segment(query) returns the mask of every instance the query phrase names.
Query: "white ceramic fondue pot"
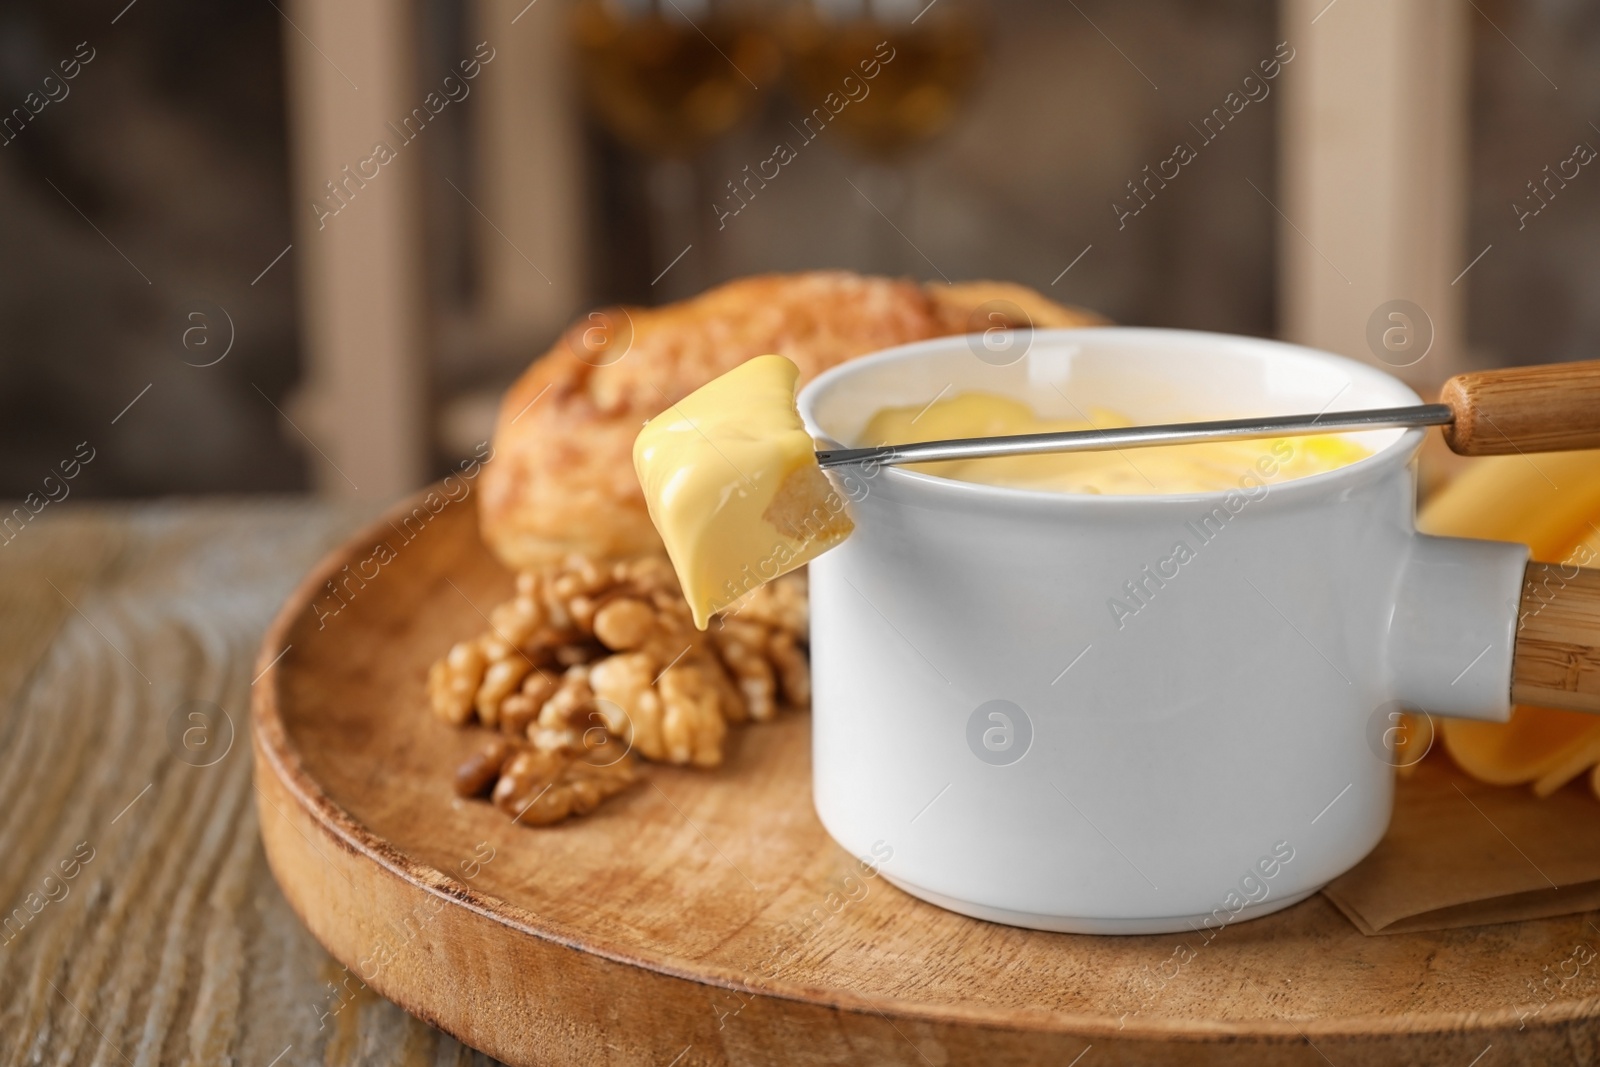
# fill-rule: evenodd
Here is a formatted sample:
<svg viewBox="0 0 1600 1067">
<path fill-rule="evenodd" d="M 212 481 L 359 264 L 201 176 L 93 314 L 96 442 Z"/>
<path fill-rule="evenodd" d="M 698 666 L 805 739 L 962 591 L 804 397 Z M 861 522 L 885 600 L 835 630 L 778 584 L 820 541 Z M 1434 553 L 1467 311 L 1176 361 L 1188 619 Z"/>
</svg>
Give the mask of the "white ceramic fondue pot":
<svg viewBox="0 0 1600 1067">
<path fill-rule="evenodd" d="M 1349 466 L 1294 481 L 1276 476 L 1289 444 L 1260 441 L 1261 460 L 1233 491 L 1156 496 L 1075 496 L 953 481 L 898 467 L 836 471 L 858 527 L 846 543 L 811 563 L 815 807 L 832 837 L 912 894 L 970 916 L 1034 928 L 1095 933 L 1145 933 L 1199 928 L 1269 913 L 1303 899 L 1358 862 L 1385 833 L 1392 802 L 1395 709 L 1500 721 L 1509 717 L 1520 600 L 1529 551 L 1522 545 L 1423 536 L 1415 530 L 1415 458 L 1424 430 L 1380 430 L 1351 435 L 1372 454 Z M 977 389 L 1021 398 L 1044 417 L 1077 419 L 1096 406 L 1144 423 L 1387 407 L 1421 402 L 1402 382 L 1364 364 L 1286 343 L 1183 331 L 1110 328 L 1033 332 L 1026 355 L 1005 366 L 978 356 L 972 338 L 945 338 L 898 348 L 834 368 L 801 391 L 800 413 L 823 447 L 860 446 L 862 428 L 877 410 Z"/>
</svg>

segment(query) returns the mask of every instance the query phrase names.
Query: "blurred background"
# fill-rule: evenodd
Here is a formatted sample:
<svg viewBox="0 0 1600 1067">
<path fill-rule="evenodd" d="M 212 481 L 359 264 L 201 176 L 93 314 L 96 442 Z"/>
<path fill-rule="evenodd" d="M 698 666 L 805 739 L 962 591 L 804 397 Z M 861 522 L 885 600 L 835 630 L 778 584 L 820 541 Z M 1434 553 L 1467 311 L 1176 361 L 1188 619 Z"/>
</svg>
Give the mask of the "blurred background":
<svg viewBox="0 0 1600 1067">
<path fill-rule="evenodd" d="M 421 483 L 488 436 L 499 392 L 588 307 L 673 300 L 740 274 L 833 267 L 944 280 L 1007 278 L 1125 322 L 1287 337 L 1389 365 L 1424 390 L 1461 368 L 1600 357 L 1600 167 L 1600 5 L 1568 0 L 635 0 L 60 0 L 0 7 L 0 496 L 23 497 L 84 440 L 97 454 L 71 488 L 83 496 L 314 491 L 379 500 Z"/>
</svg>

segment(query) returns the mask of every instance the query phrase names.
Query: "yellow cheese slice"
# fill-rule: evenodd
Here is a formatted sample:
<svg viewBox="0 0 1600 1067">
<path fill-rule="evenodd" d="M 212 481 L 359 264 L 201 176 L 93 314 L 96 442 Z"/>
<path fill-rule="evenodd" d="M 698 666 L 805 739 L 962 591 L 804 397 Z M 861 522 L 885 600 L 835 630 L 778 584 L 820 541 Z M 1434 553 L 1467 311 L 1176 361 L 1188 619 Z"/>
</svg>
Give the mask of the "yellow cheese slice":
<svg viewBox="0 0 1600 1067">
<path fill-rule="evenodd" d="M 1595 716 L 1557 709 L 1518 706 L 1507 724 L 1457 719 L 1440 719 L 1446 749 L 1461 768 L 1480 780 L 1497 785 L 1511 785 L 1535 781 L 1558 767 L 1571 748 L 1582 748 L 1597 724 Z M 1569 777 L 1582 771 L 1582 766 Z"/>
<path fill-rule="evenodd" d="M 1485 457 L 1472 460 L 1466 470 L 1429 500 L 1418 516 L 1418 525 L 1424 532 L 1450 536 L 1518 541 L 1528 544 L 1535 560 L 1561 562 L 1575 545 L 1594 533 L 1594 525 L 1600 518 L 1600 451 Z"/>
<path fill-rule="evenodd" d="M 843 499 L 816 463 L 815 446 L 798 415 L 794 395 L 799 371 L 792 361 L 777 355 L 763 355 L 747 361 L 684 398 L 647 423 L 635 440 L 634 463 L 653 523 L 660 533 L 698 627 L 705 630 L 712 616 L 757 587 L 801 565 L 842 541 L 854 529 Z"/>
<path fill-rule="evenodd" d="M 1534 559 L 1584 566 L 1600 566 L 1600 452 L 1572 452 L 1531 456 L 1503 456 L 1474 460 L 1468 470 L 1430 500 L 1419 516 L 1418 526 L 1427 532 L 1444 535 L 1520 541 L 1529 544 Z M 1579 712 L 1519 705 L 1505 724 L 1449 719 L 1440 721 L 1445 748 L 1460 768 L 1483 781 L 1501 785 L 1533 783 L 1534 793 L 1544 797 L 1594 766 L 1591 782 L 1600 793 L 1600 719 Z"/>
<path fill-rule="evenodd" d="M 1559 759 L 1552 762 L 1533 783 L 1533 791 L 1540 797 L 1548 796 L 1600 762 L 1600 722 L 1592 716 L 1585 716 L 1590 720 L 1589 727 L 1575 740 L 1567 742 L 1559 751 Z"/>
</svg>

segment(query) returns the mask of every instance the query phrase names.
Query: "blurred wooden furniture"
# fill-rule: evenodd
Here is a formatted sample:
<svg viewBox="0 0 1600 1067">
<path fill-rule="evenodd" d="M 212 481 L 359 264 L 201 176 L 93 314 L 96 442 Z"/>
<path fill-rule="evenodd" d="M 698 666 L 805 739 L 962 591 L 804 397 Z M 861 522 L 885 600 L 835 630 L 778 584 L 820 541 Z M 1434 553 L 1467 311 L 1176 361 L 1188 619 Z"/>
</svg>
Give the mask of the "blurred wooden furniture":
<svg viewBox="0 0 1600 1067">
<path fill-rule="evenodd" d="M 440 122 L 473 122 L 474 181 L 456 188 L 426 167 L 427 142 L 406 147 L 335 216 L 319 219 L 315 209 L 357 164 L 446 72 L 421 68 L 412 0 L 285 0 L 295 204 L 307 371 L 300 426 L 323 455 L 310 458 L 326 494 L 387 499 L 424 482 L 435 440 L 428 384 L 438 333 L 424 276 L 425 213 L 454 198 L 471 226 L 480 303 L 466 312 L 472 342 L 503 351 L 536 350 L 577 311 L 583 292 L 583 207 L 576 109 L 565 40 L 571 0 L 472 0 L 467 42 L 487 41 L 496 56 L 474 83 L 472 107 L 442 114 Z M 1281 33 L 1297 55 L 1284 73 L 1278 195 L 1281 324 L 1288 339 L 1375 361 L 1426 390 L 1462 368 L 1462 304 L 1476 250 L 1464 247 L 1469 7 L 1450 0 L 1279 0 Z M 1432 320 L 1432 350 L 1411 367 L 1374 356 L 1367 324 L 1381 304 L 1410 299 Z"/>
<path fill-rule="evenodd" d="M 307 372 L 302 392 L 288 414 L 314 444 L 316 485 L 325 495 L 387 500 L 426 481 L 435 450 L 431 382 L 441 298 L 426 284 L 427 214 L 448 207 L 462 212 L 471 226 L 481 302 L 469 310 L 472 333 L 491 346 L 537 349 L 573 314 L 582 283 L 581 220 L 576 120 L 565 59 L 566 0 L 474 0 L 462 54 L 434 67 L 419 60 L 415 6 L 408 0 L 285 0 L 284 10 L 293 162 L 292 193 Z M 480 41 L 494 52 L 468 86 L 470 106 L 448 104 L 432 122 L 473 124 L 475 182 L 465 187 L 430 169 L 428 155 L 440 138 L 425 127 L 408 143 L 397 129 L 463 60 L 472 58 Z M 364 181 L 360 167 L 381 139 L 397 154 Z"/>
<path fill-rule="evenodd" d="M 415 145 L 395 145 L 399 156 L 366 181 L 356 169 L 373 154 L 374 142 L 399 140 L 385 124 L 401 120 L 420 99 L 414 74 L 413 27 L 408 4 L 379 0 L 350 0 L 340 3 L 292 0 L 285 8 L 293 167 L 292 204 L 306 363 L 305 387 L 290 416 L 322 455 L 312 458 L 316 486 L 326 495 L 386 499 L 424 480 L 429 446 L 424 423 L 428 316 L 424 313 L 422 189 L 423 154 Z"/>
<path fill-rule="evenodd" d="M 1280 128 L 1280 327 L 1286 339 L 1371 361 L 1425 391 L 1464 368 L 1463 299 L 1471 275 L 1461 276 L 1479 250 L 1466 248 L 1467 132 L 1470 6 L 1450 0 L 1280 0 L 1280 35 L 1297 53 L 1286 69 Z M 1368 321 L 1382 304 L 1403 298 L 1423 308 L 1433 325 L 1433 350 L 1411 366 L 1397 366 L 1410 357 L 1377 359 L 1368 340 Z"/>
<path fill-rule="evenodd" d="M 568 0 L 474 0 L 470 42 L 486 41 L 498 51 L 494 63 L 485 68 L 473 92 L 481 94 L 475 142 L 479 189 L 475 247 L 482 288 L 481 321 L 497 340 L 517 344 L 535 339 L 542 345 L 571 319 L 583 294 L 583 222 L 577 91 L 567 44 Z"/>
<path fill-rule="evenodd" d="M 369 513 L 362 508 L 276 501 L 243 504 L 171 504 L 87 509 L 71 504 L 52 506 L 0 554 L 0 785 L 7 799 L 0 825 L 0 1063 L 188 1064 L 278 1067 L 367 1063 L 492 1064 L 366 989 L 318 946 L 275 887 L 262 851 L 250 762 L 248 701 L 261 632 L 299 575 Z M 193 700 L 220 709 L 210 715 L 184 706 Z"/>
</svg>

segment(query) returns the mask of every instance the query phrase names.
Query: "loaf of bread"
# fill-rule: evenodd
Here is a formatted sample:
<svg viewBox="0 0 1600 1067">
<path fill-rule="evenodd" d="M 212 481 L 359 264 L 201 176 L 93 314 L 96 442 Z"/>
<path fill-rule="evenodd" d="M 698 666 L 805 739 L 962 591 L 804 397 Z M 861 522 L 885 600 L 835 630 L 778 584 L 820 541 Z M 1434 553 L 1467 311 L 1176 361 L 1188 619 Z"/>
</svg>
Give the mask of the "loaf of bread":
<svg viewBox="0 0 1600 1067">
<path fill-rule="evenodd" d="M 493 443 L 493 456 L 481 476 L 480 519 L 485 541 L 508 566 L 521 570 L 545 565 L 575 552 L 602 558 L 624 558 L 662 551 L 630 460 L 633 442 L 643 423 L 706 382 L 750 358 L 770 352 L 788 357 L 799 366 L 801 383 L 848 359 L 926 338 L 979 331 L 997 325 L 1051 328 L 1096 325 L 1106 321 L 1091 312 L 1060 306 L 1024 286 L 993 282 L 921 285 L 911 281 L 833 272 L 742 278 L 683 302 L 656 308 L 610 309 L 583 317 L 511 387 L 502 403 Z"/>
</svg>

